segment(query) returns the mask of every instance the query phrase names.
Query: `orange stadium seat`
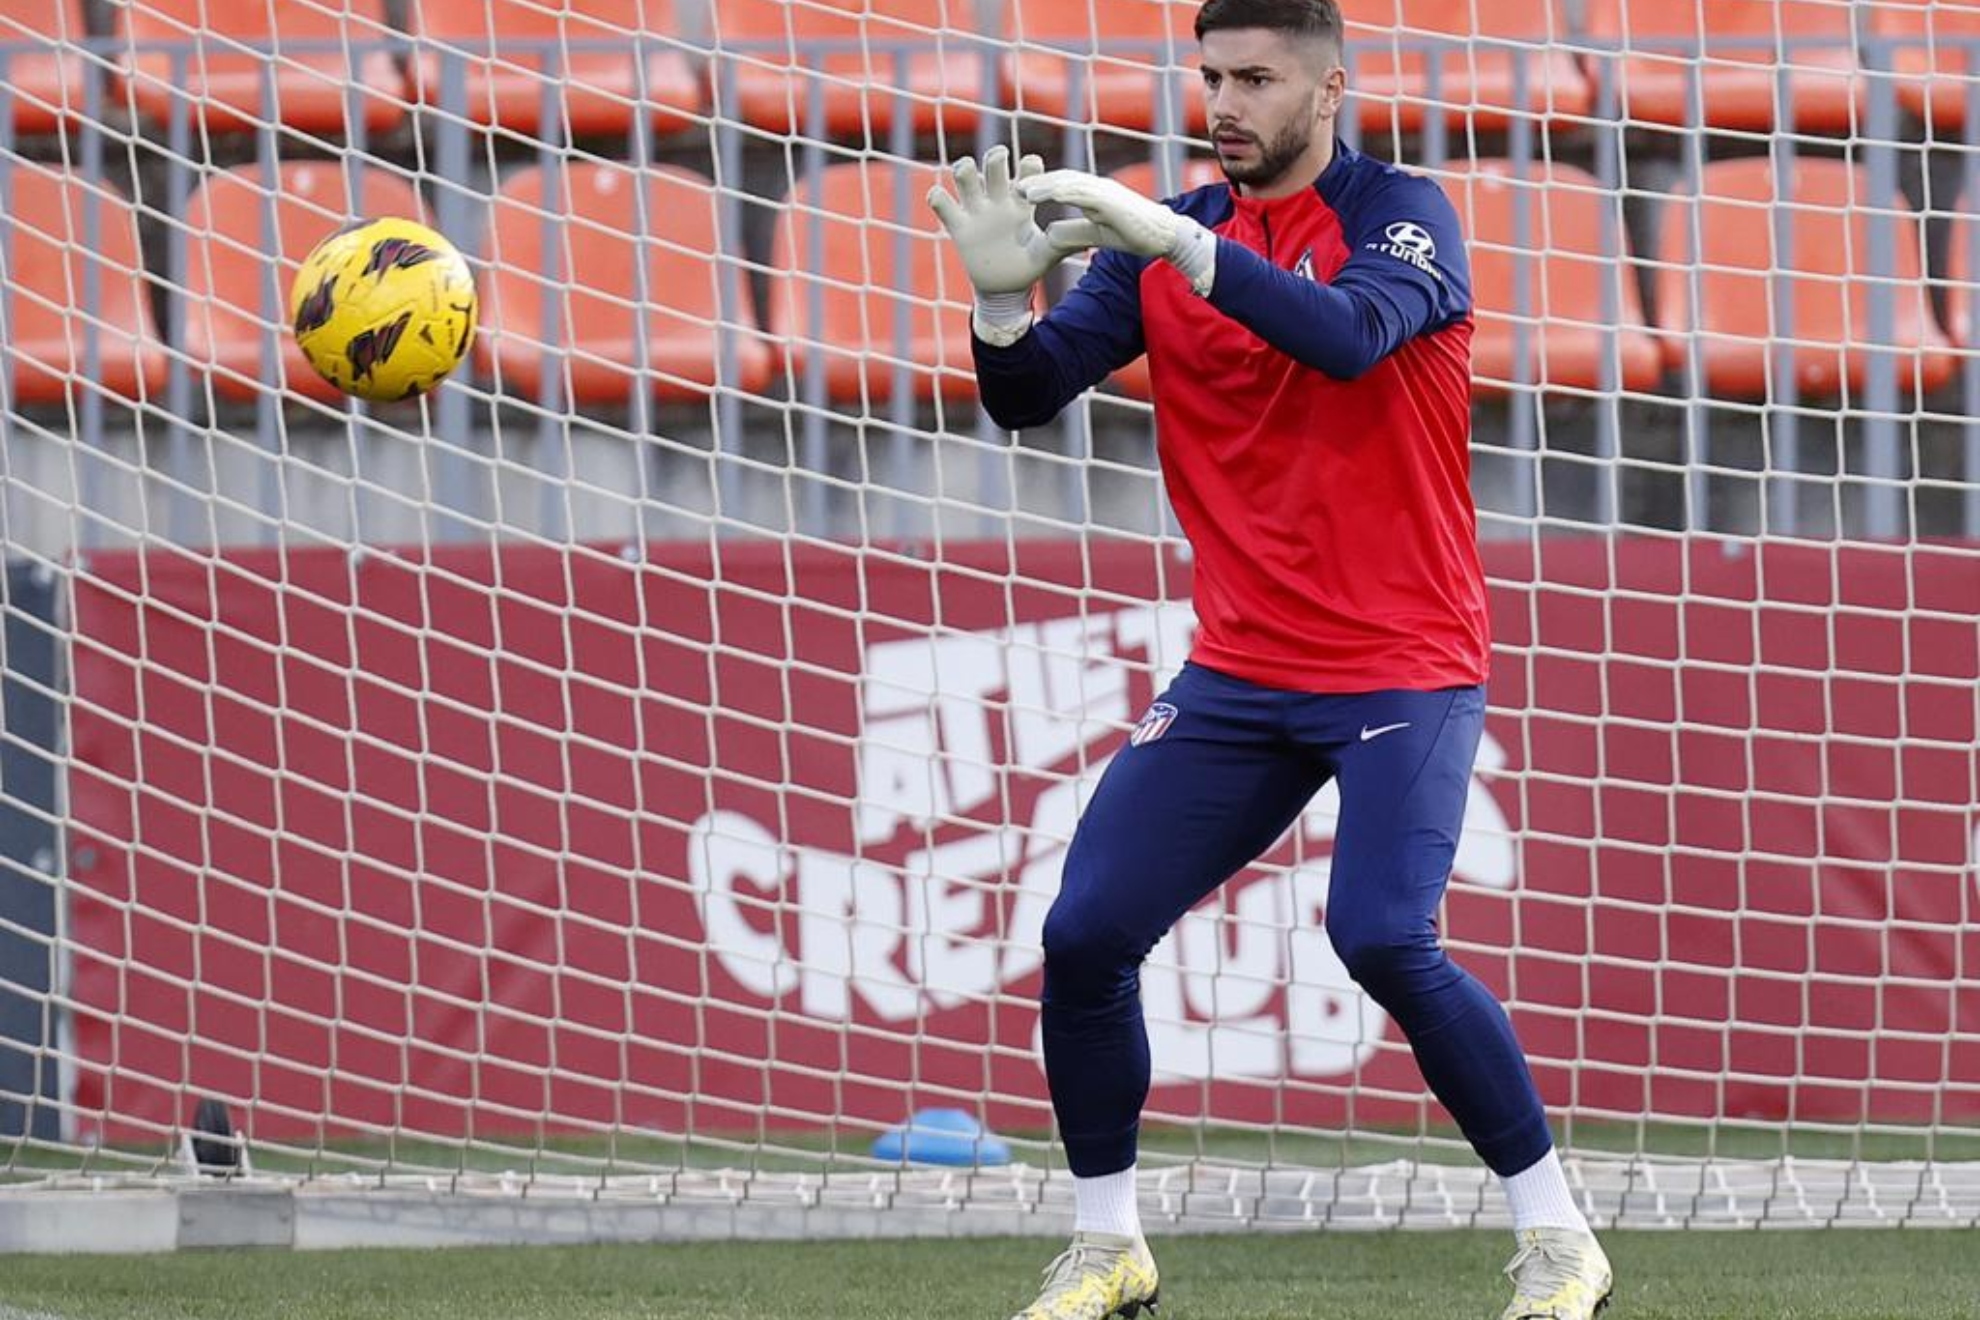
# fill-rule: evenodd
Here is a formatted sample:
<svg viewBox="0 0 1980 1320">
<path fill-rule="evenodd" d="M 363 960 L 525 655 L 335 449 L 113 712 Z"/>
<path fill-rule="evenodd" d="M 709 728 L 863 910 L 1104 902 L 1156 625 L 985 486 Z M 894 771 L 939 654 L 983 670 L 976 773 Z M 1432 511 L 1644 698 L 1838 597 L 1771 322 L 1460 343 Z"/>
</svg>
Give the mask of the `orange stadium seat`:
<svg viewBox="0 0 1980 1320">
<path fill-rule="evenodd" d="M 1798 159 L 1790 186 L 1779 189 L 1769 160 L 1753 157 L 1707 165 L 1697 196 L 1673 195 L 1665 205 L 1658 283 L 1658 310 L 1667 364 L 1678 369 L 1689 361 L 1693 336 L 1697 337 L 1706 394 L 1761 398 L 1774 393 L 1773 361 L 1779 341 L 1790 340 L 1795 383 L 1802 395 L 1829 396 L 1862 386 L 1871 347 L 1886 347 L 1900 353 L 1899 380 L 1905 389 L 1934 390 L 1950 377 L 1954 362 L 1925 295 L 1917 218 L 1900 197 L 1872 198 L 1866 172 L 1839 160 Z M 1894 333 L 1888 346 L 1870 340 L 1871 207 L 1891 211 L 1894 246 L 1881 277 L 1894 290 Z M 1775 291 L 1781 280 L 1787 280 L 1792 300 L 1792 324 L 1775 325 Z M 1778 210 L 1785 210 L 1794 248 L 1785 254 L 1776 249 L 1775 228 Z M 1700 236 L 1698 262 L 1691 257 L 1694 225 Z M 1695 279 L 1701 296 L 1694 310 L 1692 288 Z"/>
<path fill-rule="evenodd" d="M 85 66 L 79 49 L 86 32 L 81 0 L 0 0 L 0 45 L 24 45 L 31 48 L 10 53 L 0 65 L 0 79 L 10 90 L 11 117 L 17 133 L 39 133 L 53 131 L 64 117 L 81 111 L 84 93 Z"/>
<path fill-rule="evenodd" d="M 762 335 L 720 319 L 719 254 L 736 250 L 738 239 L 723 240 L 716 189 L 706 177 L 673 166 L 636 170 L 612 163 L 575 161 L 558 167 L 551 197 L 544 167 L 528 166 L 505 179 L 493 203 L 476 354 L 481 369 L 507 393 L 541 397 L 553 371 L 565 402 L 624 403 L 642 388 L 668 399 L 703 399 L 717 380 L 724 341 L 733 346 L 736 374 L 729 387 L 758 391 L 770 380 L 771 352 Z M 746 305 L 747 281 L 738 260 L 734 277 L 739 302 Z M 643 317 L 646 344 L 643 376 L 638 339 Z M 643 254 L 645 302 L 636 305 Z"/>
<path fill-rule="evenodd" d="M 411 5 L 407 11 L 415 49 L 407 71 L 408 97 L 428 106 L 446 108 L 445 50 L 461 51 L 463 111 L 474 122 L 532 135 L 542 131 L 547 65 L 556 70 L 561 83 L 553 98 L 573 134 L 623 133 L 632 125 L 636 106 L 649 108 L 662 132 L 689 126 L 704 109 L 703 87 L 683 45 L 673 44 L 678 30 L 674 0 L 576 0 L 547 7 L 541 0 L 477 0 L 473 3 Z M 648 49 L 643 72 L 631 47 L 643 23 Z"/>
<path fill-rule="evenodd" d="M 1909 44 L 1894 47 L 1890 66 L 1897 76 L 1896 87 L 1900 102 L 1912 112 L 1928 119 L 1934 129 L 1959 129 L 1966 121 L 1969 89 L 1980 72 L 1980 0 L 1879 0 L 1871 7 L 1873 36 Z"/>
<path fill-rule="evenodd" d="M 282 162 L 273 203 L 274 251 L 269 246 L 270 199 L 258 164 L 212 174 L 189 199 L 185 218 L 186 246 L 184 349 L 196 369 L 208 372 L 217 395 L 244 401 L 277 384 L 316 400 L 335 400 L 342 396 L 309 366 L 286 329 L 290 287 L 301 259 L 325 236 L 356 215 L 398 215 L 419 218 L 423 211 L 409 181 L 380 167 L 364 170 L 355 207 L 350 204 L 344 172 L 335 162 Z M 270 313 L 281 352 L 279 367 L 267 358 Z"/>
<path fill-rule="evenodd" d="M 0 343 L 0 358 L 9 373 L 8 399 L 23 404 L 61 403 L 78 380 L 87 379 L 107 394 L 136 399 L 154 395 L 163 384 L 167 361 L 154 324 L 141 260 L 135 208 L 111 186 L 56 169 L 16 160 L 0 172 L 0 189 L 7 197 L 8 278 L 0 286 L 6 335 Z M 91 334 L 95 335 L 96 361 L 89 358 Z"/>
<path fill-rule="evenodd" d="M 1348 8 L 1349 91 L 1358 106 L 1360 123 L 1367 132 L 1417 132 L 1435 109 L 1450 123 L 1502 128 L 1513 116 L 1586 116 L 1592 96 L 1581 67 L 1569 52 L 1555 45 L 1569 30 L 1556 0 L 1378 0 Z"/>
<path fill-rule="evenodd" d="M 774 243 L 770 325 L 784 343 L 793 380 L 802 387 L 812 355 L 817 354 L 828 394 L 835 400 L 881 401 L 891 397 L 897 363 L 906 365 L 917 397 L 972 392 L 974 385 L 967 307 L 972 299 L 967 275 L 922 200 L 939 173 L 931 166 L 868 160 L 826 167 L 813 179 L 799 181 L 778 219 Z"/>
<path fill-rule="evenodd" d="M 1533 165 L 1524 178 L 1509 161 L 1487 160 L 1457 170 L 1443 185 L 1456 206 L 1469 239 L 1475 313 L 1474 376 L 1488 391 L 1506 383 L 1587 389 L 1602 388 L 1604 361 L 1614 351 L 1618 385 L 1630 390 L 1653 390 L 1661 380 L 1663 367 L 1658 345 L 1647 331 L 1637 284 L 1629 269 L 1620 209 L 1594 176 L 1569 164 Z M 1519 286 L 1527 289 L 1525 314 L 1530 329 L 1526 370 L 1518 363 Z M 1604 310 L 1604 285 L 1620 268 L 1614 312 Z M 1604 210 L 1611 212 L 1611 234 L 1604 240 Z M 1526 212 L 1524 227 L 1518 214 L 1523 193 Z"/>
<path fill-rule="evenodd" d="M 273 77 L 277 122 L 301 131 L 340 134 L 348 131 L 349 100 L 356 96 L 367 132 L 391 128 L 405 116 L 400 77 L 387 43 L 397 35 L 385 16 L 385 0 L 339 0 L 335 5 L 267 0 L 136 0 L 116 7 L 125 78 L 138 109 L 160 122 L 169 122 L 174 101 L 187 100 L 195 131 L 238 132 L 264 122 L 265 83 Z"/>
<path fill-rule="evenodd" d="M 901 108 L 909 111 L 916 132 L 970 133 L 994 91 L 996 67 L 974 35 L 979 31 L 969 0 L 723 0 L 709 10 L 717 54 L 712 73 L 718 98 L 732 94 L 736 111 L 745 122 L 777 134 L 807 131 L 812 124 L 814 95 L 824 134 L 837 137 L 883 136 Z"/>
<path fill-rule="evenodd" d="M 1166 191 L 1160 187 L 1153 162 L 1137 162 L 1113 172 L 1112 177 L 1146 196 L 1163 197 L 1224 181 L 1222 170 L 1216 161 L 1204 157 L 1185 160 L 1178 172 L 1174 189 Z M 1146 399 L 1152 394 L 1146 356 L 1142 356 L 1115 372 L 1111 379 L 1115 387 L 1131 397 Z"/>
<path fill-rule="evenodd" d="M 1606 72 L 1617 80 L 1618 104 L 1626 120 L 1685 126 L 1694 122 L 1692 79 L 1697 75 L 1706 127 L 1765 132 L 1776 126 L 1776 78 L 1786 69 L 1793 126 L 1808 131 L 1846 131 L 1852 127 L 1861 89 L 1853 41 L 1852 6 L 1828 0 L 1681 0 L 1588 0 L 1587 31 L 1599 46 L 1620 48 L 1623 53 Z M 1602 73 L 1609 56 L 1597 56 L 1590 76 Z"/>
<path fill-rule="evenodd" d="M 1004 0 L 1004 39 L 1018 44 L 1006 61 L 1007 102 L 1025 113 L 1133 130 L 1150 130 L 1159 126 L 1158 107 L 1170 74 L 1174 76 L 1179 127 L 1201 132 L 1205 123 L 1193 22 L 1196 7 L 1154 0 Z"/>
</svg>

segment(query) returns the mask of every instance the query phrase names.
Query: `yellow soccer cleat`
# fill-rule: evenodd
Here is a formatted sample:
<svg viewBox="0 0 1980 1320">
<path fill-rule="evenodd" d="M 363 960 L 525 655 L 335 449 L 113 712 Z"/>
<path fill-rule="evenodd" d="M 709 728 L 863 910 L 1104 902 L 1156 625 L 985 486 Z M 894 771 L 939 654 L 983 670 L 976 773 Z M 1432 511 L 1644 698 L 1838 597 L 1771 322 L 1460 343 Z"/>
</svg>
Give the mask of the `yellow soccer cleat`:
<svg viewBox="0 0 1980 1320">
<path fill-rule="evenodd" d="M 1097 1233 L 1075 1233 L 1072 1244 L 1044 1270 L 1044 1285 L 1037 1299 L 1012 1320 L 1103 1320 L 1116 1316 L 1132 1320 L 1144 1311 L 1154 1313 L 1157 1304 L 1158 1272 L 1146 1242 L 1141 1238 Z"/>
<path fill-rule="evenodd" d="M 1518 1233 L 1519 1249 L 1504 1271 L 1515 1284 L 1515 1296 L 1499 1320 L 1589 1320 L 1607 1307 L 1612 1289 L 1612 1272 L 1608 1259 L 1592 1234 L 1557 1228 L 1539 1228 Z"/>
</svg>

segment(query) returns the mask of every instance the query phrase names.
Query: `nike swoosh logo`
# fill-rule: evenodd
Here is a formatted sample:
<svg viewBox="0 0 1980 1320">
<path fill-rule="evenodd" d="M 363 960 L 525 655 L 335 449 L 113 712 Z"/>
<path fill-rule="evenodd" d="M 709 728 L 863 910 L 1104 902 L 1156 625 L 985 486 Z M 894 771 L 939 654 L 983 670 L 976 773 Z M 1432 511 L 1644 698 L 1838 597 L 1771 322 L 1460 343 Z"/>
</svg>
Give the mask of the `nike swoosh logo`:
<svg viewBox="0 0 1980 1320">
<path fill-rule="evenodd" d="M 1401 722 L 1377 727 L 1372 729 L 1364 725 L 1360 731 L 1360 741 L 1366 742 L 1385 734 L 1410 727 L 1410 722 Z"/>
</svg>

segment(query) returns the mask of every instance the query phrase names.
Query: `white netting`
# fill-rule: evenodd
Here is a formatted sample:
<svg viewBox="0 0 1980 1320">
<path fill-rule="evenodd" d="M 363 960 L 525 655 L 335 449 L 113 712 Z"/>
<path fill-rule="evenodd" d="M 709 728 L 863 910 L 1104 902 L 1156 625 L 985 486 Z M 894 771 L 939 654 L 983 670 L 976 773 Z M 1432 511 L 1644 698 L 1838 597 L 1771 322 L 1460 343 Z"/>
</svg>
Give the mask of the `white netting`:
<svg viewBox="0 0 1980 1320">
<path fill-rule="evenodd" d="M 0 532 L 9 550 L 0 782 L 0 1158 L 34 1188 L 172 1182 L 199 1100 L 224 1104 L 260 1178 L 431 1192 L 575 1192 L 607 1199 L 1051 1212 L 1065 1195 L 1034 1047 L 1037 933 L 1083 793 L 1189 643 L 1189 560 L 1162 503 L 1139 364 L 1035 432 L 999 433 L 973 400 L 964 278 L 921 201 L 939 162 L 1003 141 L 1165 193 L 1206 181 L 1189 7 L 1141 0 L 887 0 L 862 6 L 761 0 L 284 0 L 7 1 L 0 18 Z M 1439 177 L 1470 229 L 1478 308 L 1474 466 L 1497 641 L 1491 717 L 1445 919 L 1454 950 L 1509 1001 L 1582 1190 L 1599 1217 L 1646 1223 L 1973 1221 L 1980 1126 L 1980 1005 L 1974 923 L 1980 575 L 1980 374 L 1969 273 L 1980 268 L 1980 4 L 1350 0 L 1348 141 Z M 1148 1206 L 1193 1223 L 1492 1222 L 1503 1210 L 1424 1089 L 1394 1026 L 1348 982 L 1322 932 L 1335 802 L 1323 795 L 1282 843 L 1158 948 L 1143 986 L 1159 1073 L 1150 1111 Z M 421 402 L 359 408 L 323 389 L 288 341 L 285 299 L 294 262 L 347 216 L 419 215 L 470 253 L 484 317 L 472 364 Z M 1007 1139 L 1019 1167 L 973 1177 L 908 1170 L 871 1152 L 876 1135 L 927 1108 L 963 1109 Z"/>
</svg>

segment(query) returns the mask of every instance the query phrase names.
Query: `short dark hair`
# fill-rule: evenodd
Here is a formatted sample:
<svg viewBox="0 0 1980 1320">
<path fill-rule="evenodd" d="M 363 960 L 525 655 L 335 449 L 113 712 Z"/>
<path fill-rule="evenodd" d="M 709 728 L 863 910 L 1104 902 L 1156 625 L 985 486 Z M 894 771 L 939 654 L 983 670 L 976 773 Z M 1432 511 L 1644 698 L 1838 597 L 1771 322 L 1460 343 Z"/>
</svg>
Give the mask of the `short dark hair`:
<svg viewBox="0 0 1980 1320">
<path fill-rule="evenodd" d="M 1256 28 L 1278 31 L 1301 37 L 1321 38 L 1331 41 L 1338 51 L 1343 42 L 1344 24 L 1337 0 L 1206 0 L 1195 19 L 1194 30 L 1199 42 L 1206 32 L 1218 30 Z"/>
</svg>

